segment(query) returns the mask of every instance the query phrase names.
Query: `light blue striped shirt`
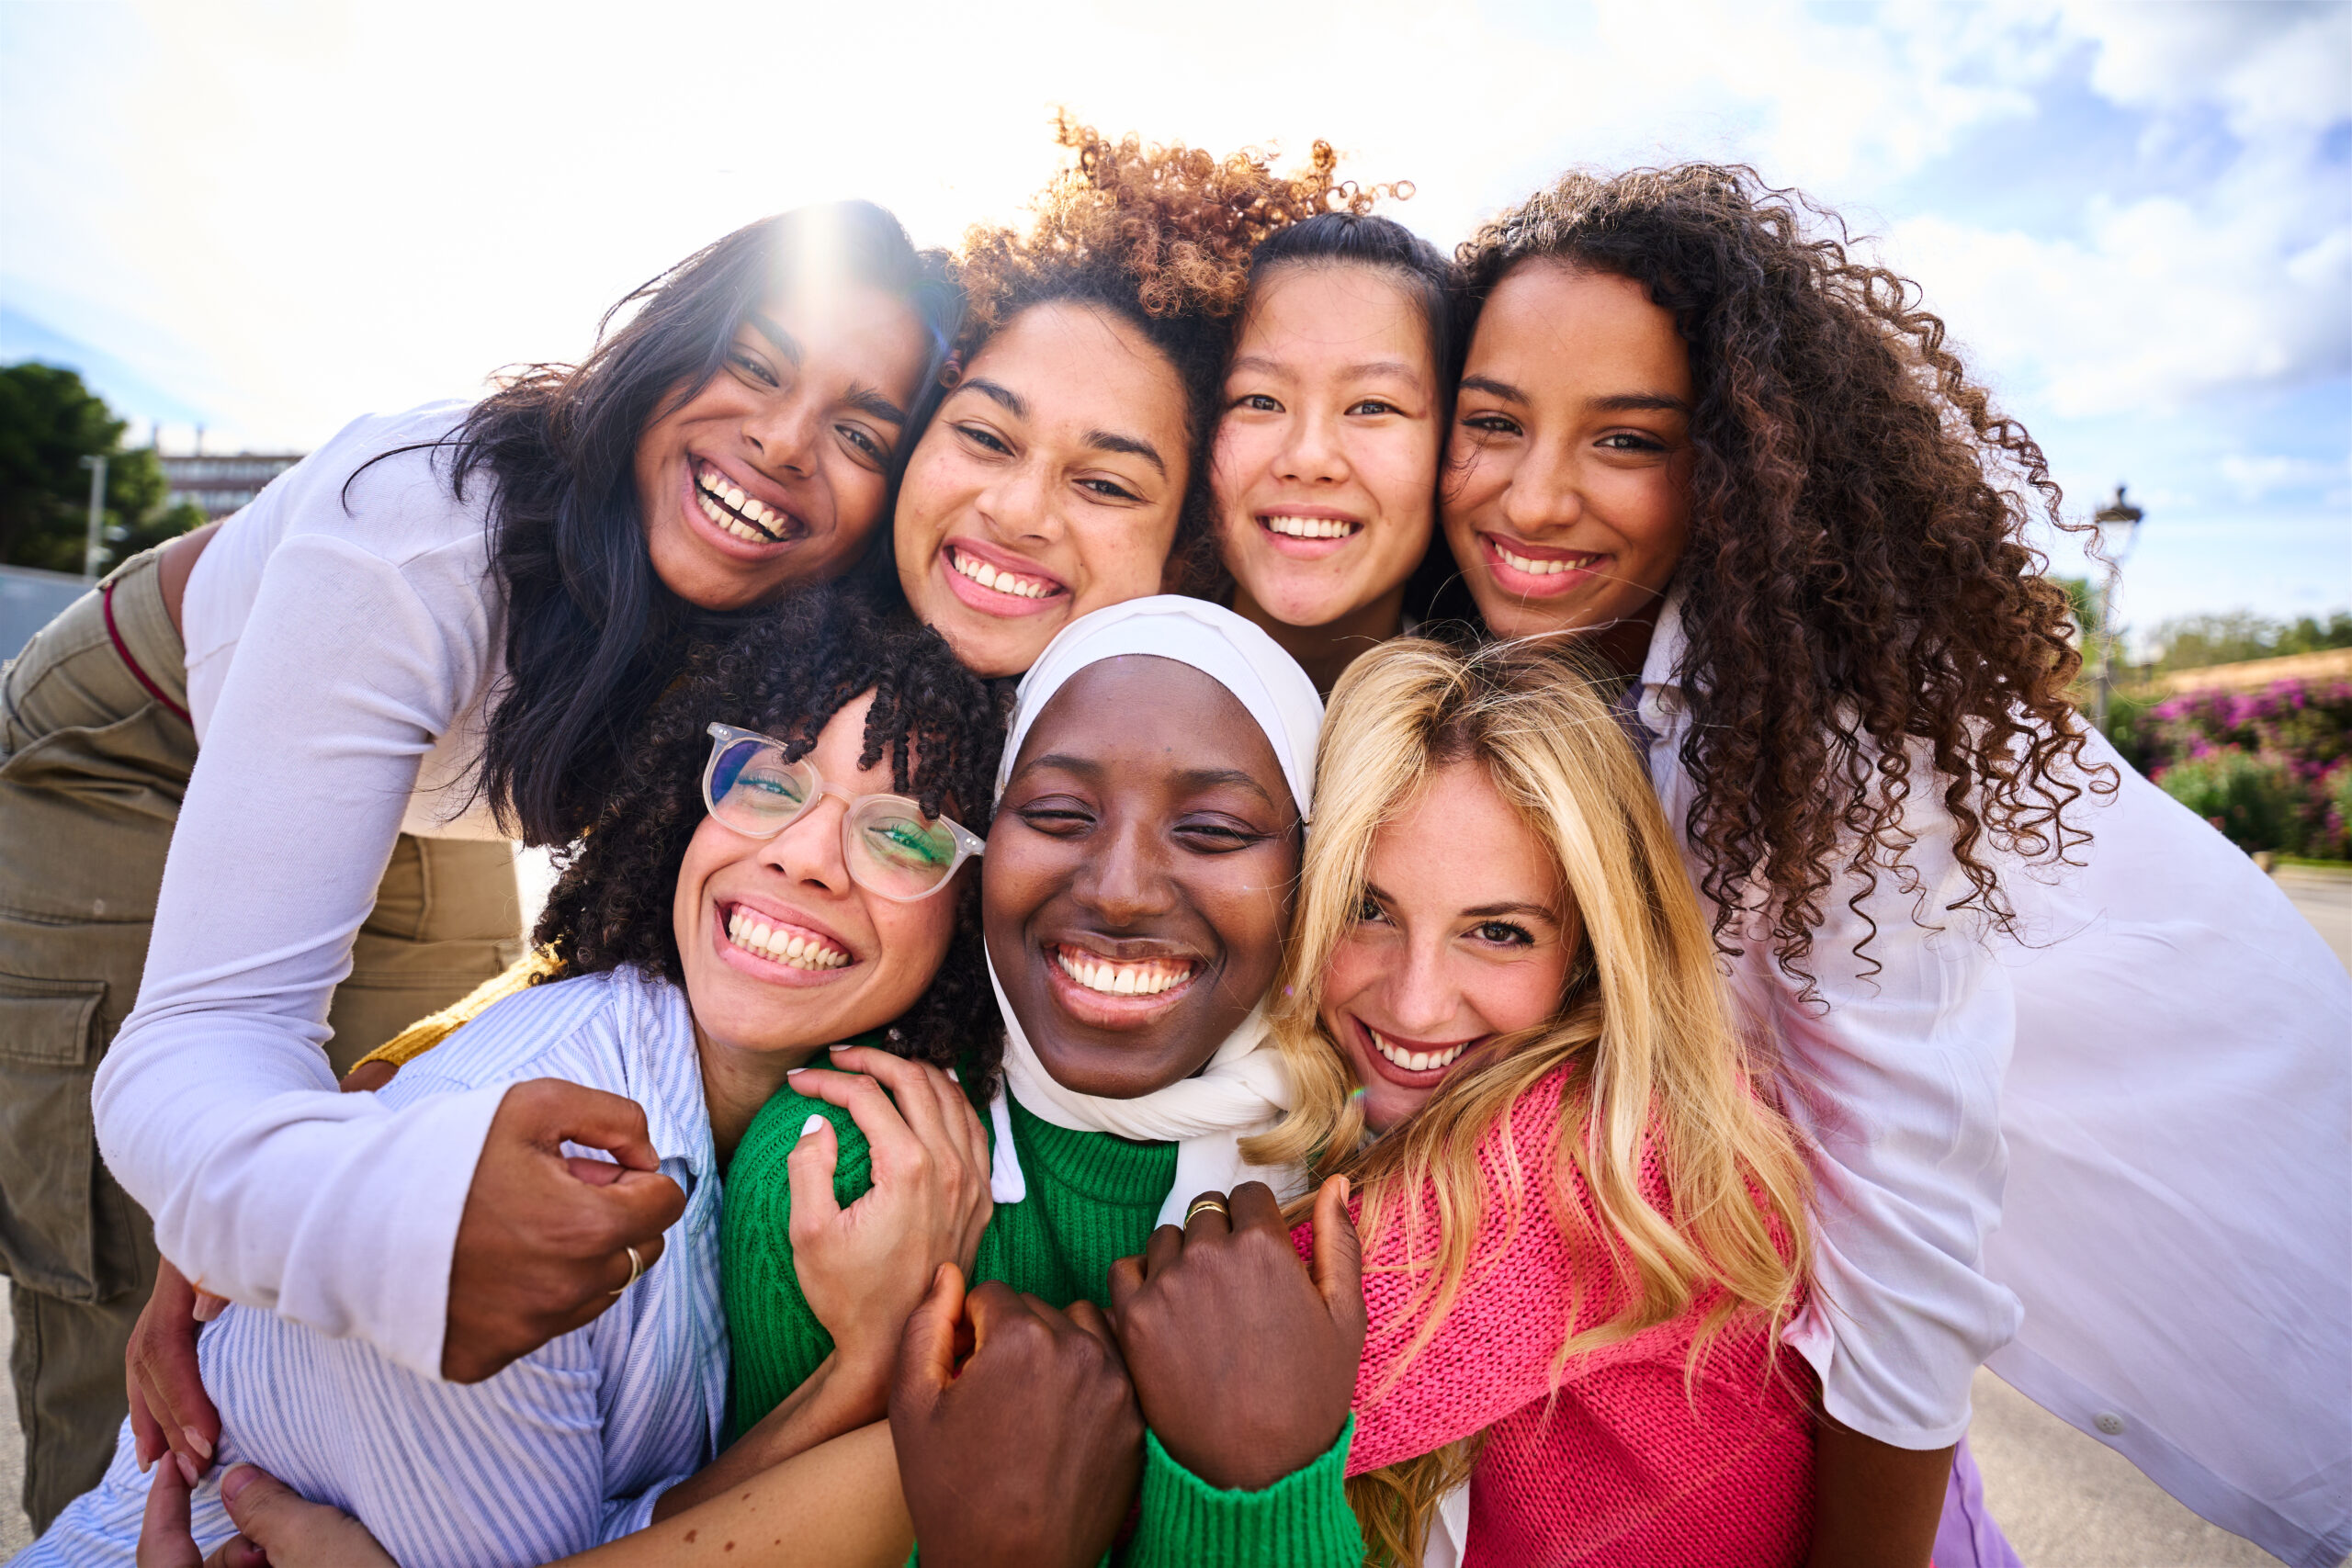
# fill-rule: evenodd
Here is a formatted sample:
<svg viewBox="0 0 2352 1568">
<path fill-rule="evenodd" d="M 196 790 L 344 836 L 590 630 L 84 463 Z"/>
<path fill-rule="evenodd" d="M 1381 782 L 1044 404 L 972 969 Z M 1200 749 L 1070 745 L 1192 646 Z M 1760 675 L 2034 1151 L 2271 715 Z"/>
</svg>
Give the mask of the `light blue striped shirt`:
<svg viewBox="0 0 2352 1568">
<path fill-rule="evenodd" d="M 202 1377 L 223 1418 L 218 1464 L 194 1495 L 195 1534 L 208 1551 L 234 1531 L 218 1497 L 217 1479 L 232 1462 L 253 1461 L 310 1498 L 337 1505 L 363 1521 L 404 1568 L 471 1568 L 542 1563 L 644 1527 L 661 1493 L 710 1461 L 720 1438 L 729 1378 L 728 1344 L 718 1287 L 719 1188 L 690 1014 L 679 989 L 626 970 L 535 987 L 500 1004 L 401 1072 L 381 1096 L 399 1102 L 535 1077 L 556 1077 L 615 1092 L 642 1104 L 662 1171 L 680 1182 L 689 1200 L 657 1263 L 605 1314 L 475 1385 L 431 1382 L 398 1366 L 363 1339 L 334 1339 L 262 1311 L 232 1305 L 199 1341 Z M 137 1472 L 128 1422 L 101 1484 L 73 1503 L 16 1565 L 131 1564 L 150 1480 Z M 386 1224 L 384 1215 L 352 1214 L 352 1224 Z"/>
</svg>

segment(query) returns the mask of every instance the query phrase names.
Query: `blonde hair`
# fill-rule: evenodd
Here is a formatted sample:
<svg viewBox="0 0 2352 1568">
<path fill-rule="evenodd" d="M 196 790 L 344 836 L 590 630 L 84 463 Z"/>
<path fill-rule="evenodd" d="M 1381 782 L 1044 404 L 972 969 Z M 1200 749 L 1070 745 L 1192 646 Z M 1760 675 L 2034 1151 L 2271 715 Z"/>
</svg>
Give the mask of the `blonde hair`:
<svg viewBox="0 0 2352 1568">
<path fill-rule="evenodd" d="M 1405 1271 L 1419 1275 L 1423 1325 L 1391 1370 L 1392 1382 L 1428 1344 L 1458 1299 L 1487 1201 L 1477 1148 L 1520 1097 L 1556 1069 L 1567 1067 L 1555 1170 L 1582 1179 L 1600 1234 L 1569 1238 L 1626 1297 L 1613 1319 L 1566 1338 L 1559 1361 L 1703 1307 L 1688 1369 L 1694 1376 L 1705 1346 L 1736 1316 L 1777 1324 L 1795 1307 L 1805 1280 L 1807 1177 L 1790 1128 L 1761 1098 L 1728 1007 L 1711 940 L 1673 837 L 1639 759 L 1597 686 L 1602 678 L 1564 642 L 1537 639 L 1458 652 L 1434 641 L 1395 639 L 1359 657 L 1336 686 L 1318 747 L 1317 818 L 1306 842 L 1295 921 L 1271 1009 L 1275 1038 L 1295 1076 L 1295 1107 L 1244 1151 L 1253 1161 L 1308 1164 L 1317 1179 L 1345 1172 L 1360 1193 L 1367 1257 L 1388 1227 L 1427 1213 L 1417 1195 L 1433 1197 L 1436 1237 L 1417 1223 L 1407 1236 Z M 1446 765 L 1474 761 L 1551 855 L 1582 928 L 1582 943 L 1555 1019 L 1447 1080 L 1429 1101 L 1371 1144 L 1347 1056 L 1320 1025 L 1324 969 L 1360 916 L 1373 840 Z M 1416 1562 L 1439 1496 L 1468 1474 L 1475 1441 L 1351 1481 L 1350 1492 L 1377 1556 Z M 1511 1167 L 1502 1197 L 1512 1226 L 1523 1209 L 1525 1173 Z M 1668 1207 L 1658 1208 L 1643 1190 L 1645 1159 L 1663 1181 Z M 1562 1224 L 1576 1229 L 1583 1204 L 1555 1202 Z M 1597 1281 L 1577 1280 L 1572 1302 Z"/>
</svg>

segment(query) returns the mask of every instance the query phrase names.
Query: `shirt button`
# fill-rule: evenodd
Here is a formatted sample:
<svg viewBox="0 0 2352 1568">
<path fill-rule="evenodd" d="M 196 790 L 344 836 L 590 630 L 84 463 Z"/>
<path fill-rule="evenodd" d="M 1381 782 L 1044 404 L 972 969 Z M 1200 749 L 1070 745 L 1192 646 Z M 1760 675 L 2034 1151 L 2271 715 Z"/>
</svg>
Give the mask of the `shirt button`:
<svg viewBox="0 0 2352 1568">
<path fill-rule="evenodd" d="M 2125 1423 L 2122 1417 L 2111 1412 L 2100 1412 L 2094 1418 L 2094 1424 L 2100 1432 L 2109 1436 L 2121 1435 L 2125 1428 Z"/>
</svg>

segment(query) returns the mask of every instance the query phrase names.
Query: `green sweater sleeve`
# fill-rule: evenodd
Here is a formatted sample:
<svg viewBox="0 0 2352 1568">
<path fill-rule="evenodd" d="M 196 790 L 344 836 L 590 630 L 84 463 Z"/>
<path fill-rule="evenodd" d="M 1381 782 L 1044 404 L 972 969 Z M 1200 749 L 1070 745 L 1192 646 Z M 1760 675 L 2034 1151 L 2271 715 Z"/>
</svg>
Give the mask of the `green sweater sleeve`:
<svg viewBox="0 0 2352 1568">
<path fill-rule="evenodd" d="M 1215 1565 L 1228 1568 L 1361 1568 L 1365 1553 L 1358 1525 L 1344 1491 L 1345 1467 L 1356 1422 L 1351 1412 L 1328 1452 L 1260 1492 L 1216 1488 L 1192 1473 L 1167 1453 L 1155 1434 L 1148 1432 L 1138 1526 L 1120 1561 L 1122 1568 L 1176 1568 L 1180 1565 Z"/>
<path fill-rule="evenodd" d="M 792 1201 L 787 1161 L 810 1114 L 824 1116 L 835 1127 L 839 1156 L 834 1180 L 836 1201 L 847 1207 L 872 1186 L 870 1146 L 847 1111 L 786 1089 L 773 1097 L 749 1127 L 725 1178 L 722 1230 L 721 1290 L 732 1349 L 731 1440 L 762 1418 L 812 1374 L 832 1349 L 832 1341 L 806 1302 L 795 1268 L 790 1232 Z"/>
</svg>

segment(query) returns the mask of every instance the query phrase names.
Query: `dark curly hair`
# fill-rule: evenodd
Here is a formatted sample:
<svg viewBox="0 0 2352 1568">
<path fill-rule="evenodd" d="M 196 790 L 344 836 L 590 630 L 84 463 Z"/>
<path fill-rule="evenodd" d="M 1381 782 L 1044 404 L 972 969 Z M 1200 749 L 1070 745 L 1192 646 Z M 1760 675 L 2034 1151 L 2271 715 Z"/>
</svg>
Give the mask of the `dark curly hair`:
<svg viewBox="0 0 2352 1568">
<path fill-rule="evenodd" d="M 1717 940 L 1744 910 L 1764 913 L 1780 965 L 1813 991 L 1806 961 L 1825 896 L 1841 874 L 1860 883 L 1848 902 L 1868 927 L 1854 952 L 1866 965 L 1876 928 L 1860 907 L 1884 875 L 1919 897 L 1900 814 L 1914 787 L 1933 787 L 1957 825 L 1954 850 L 1970 888 L 1946 909 L 1976 908 L 2006 932 L 2015 919 L 1986 850 L 2063 859 L 2088 835 L 2062 814 L 2085 790 L 2113 790 L 2113 772 L 2082 761 L 2087 733 L 2066 693 L 2080 666 L 2066 600 L 2025 536 L 2034 517 L 2070 529 L 2041 446 L 1970 378 L 1915 282 L 1853 256 L 1842 220 L 1796 192 L 1770 187 L 1751 167 L 1691 164 L 1608 176 L 1575 172 L 1484 226 L 1457 254 L 1479 301 L 1518 265 L 1540 258 L 1633 279 L 1673 317 L 1689 348 L 1695 394 L 1690 533 L 1677 575 L 1689 655 L 1680 674 L 1691 720 L 1681 759 L 1697 787 L 1687 831 L 1706 863 L 1701 886 L 1718 904 Z M 1915 751 L 1936 776 L 1914 780 Z"/>
<path fill-rule="evenodd" d="M 1078 158 L 1038 198 L 1028 231 L 978 225 L 967 231 L 956 259 L 967 306 L 956 353 L 965 364 L 998 332 L 1030 308 L 1065 300 L 1098 306 L 1125 320 L 1167 357 L 1185 389 L 1192 462 L 1172 557 L 1180 583 L 1216 574 L 1207 453 L 1221 409 L 1223 378 L 1236 321 L 1246 299 L 1253 253 L 1268 236 L 1320 213 L 1364 213 L 1376 199 L 1410 187 L 1358 186 L 1334 177 L 1339 157 L 1328 142 L 1316 141 L 1306 167 L 1288 175 L 1273 173 L 1268 153 L 1247 148 L 1222 157 L 1182 145 L 1148 145 L 1132 134 L 1115 142 L 1061 113 L 1056 119 L 1057 141 Z"/>
<path fill-rule="evenodd" d="M 938 634 L 899 611 L 881 611 L 847 588 L 819 586 L 802 589 L 729 637 L 696 648 L 623 754 L 595 824 L 568 858 L 534 934 L 571 976 L 624 966 L 684 984 L 673 919 L 673 888 L 689 842 L 707 812 L 700 787 L 714 720 L 760 731 L 789 742 L 793 758 L 807 754 L 831 716 L 870 690 L 876 696 L 866 721 L 862 766 L 889 757 L 894 789 L 918 800 L 926 813 L 950 815 L 978 834 L 986 832 L 1012 686 L 967 672 Z M 942 967 L 922 998 L 885 1035 L 889 1050 L 911 1059 L 956 1068 L 976 1089 L 992 1081 L 1003 1043 L 985 969 L 977 876 L 946 895 L 957 900 L 956 931 Z"/>
</svg>

